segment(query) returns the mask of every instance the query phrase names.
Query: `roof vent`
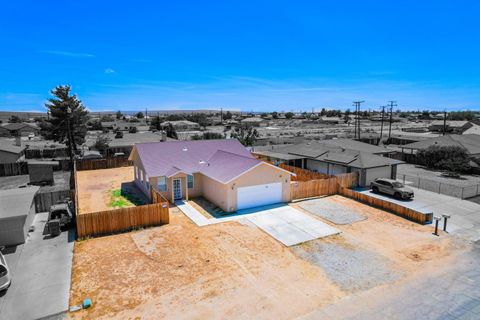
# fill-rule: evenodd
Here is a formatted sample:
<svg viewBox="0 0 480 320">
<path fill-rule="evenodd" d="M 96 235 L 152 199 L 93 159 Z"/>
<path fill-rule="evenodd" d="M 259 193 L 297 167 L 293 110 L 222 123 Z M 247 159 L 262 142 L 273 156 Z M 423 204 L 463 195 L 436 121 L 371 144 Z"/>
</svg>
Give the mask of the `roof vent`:
<svg viewBox="0 0 480 320">
<path fill-rule="evenodd" d="M 183 150 L 184 151 L 188 151 L 188 148 L 184 147 Z"/>
<path fill-rule="evenodd" d="M 201 161 L 200 159 L 199 164 L 204 164 L 206 162 L 202 160 Z"/>
</svg>

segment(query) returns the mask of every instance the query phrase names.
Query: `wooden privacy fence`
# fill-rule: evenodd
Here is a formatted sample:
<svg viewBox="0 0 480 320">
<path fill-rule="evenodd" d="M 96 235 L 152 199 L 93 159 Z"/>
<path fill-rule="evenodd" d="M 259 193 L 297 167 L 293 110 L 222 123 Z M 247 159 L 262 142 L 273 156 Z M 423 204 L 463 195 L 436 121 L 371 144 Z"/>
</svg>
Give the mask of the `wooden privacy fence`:
<svg viewBox="0 0 480 320">
<path fill-rule="evenodd" d="M 156 190 L 151 187 L 151 189 L 150 187 L 151 193 L 152 203 L 159 203 L 164 202 L 168 204 L 169 202 L 163 195 Z"/>
<path fill-rule="evenodd" d="M 337 180 L 340 187 L 350 188 L 355 187 L 358 185 L 358 173 L 354 172 L 353 173 L 349 173 L 341 174 L 335 176 Z"/>
<path fill-rule="evenodd" d="M 74 201 L 75 195 L 73 190 L 61 190 L 59 191 L 47 192 L 41 193 L 37 193 L 34 199 L 35 205 L 35 209 L 36 213 L 49 211 L 51 206 L 60 202 L 68 198 Z"/>
<path fill-rule="evenodd" d="M 291 199 L 294 200 L 314 197 L 326 195 L 332 195 L 337 193 L 338 187 L 337 178 L 333 177 L 328 179 L 322 179 L 306 181 L 295 181 L 291 182 Z"/>
<path fill-rule="evenodd" d="M 169 223 L 169 210 L 168 203 L 162 202 L 154 204 L 103 211 L 89 213 L 77 215 L 76 219 L 77 229 L 77 236 L 81 238 L 89 236 L 97 236 L 130 230 L 138 227 L 157 226 Z"/>
<path fill-rule="evenodd" d="M 105 169 L 130 166 L 134 164 L 126 157 L 115 157 L 103 159 L 90 159 L 76 160 L 76 165 L 77 171 Z"/>
<path fill-rule="evenodd" d="M 323 179 L 331 178 L 333 176 L 326 174 L 320 173 L 309 170 L 304 169 L 284 164 L 280 164 L 279 167 L 288 171 L 292 172 L 297 176 L 292 176 L 291 180 L 294 181 L 305 181 Z"/>
<path fill-rule="evenodd" d="M 409 220 L 417 222 L 421 224 L 427 224 L 432 223 L 433 217 L 433 212 L 423 212 L 408 208 L 395 203 L 390 202 L 355 191 L 347 188 L 339 187 L 337 192 L 342 195 L 355 200 L 366 204 L 375 207 L 388 211 L 405 218 Z"/>
<path fill-rule="evenodd" d="M 28 174 L 28 166 L 27 162 L 16 162 L 14 163 L 4 163 L 0 164 L 0 177 L 3 176 L 12 176 Z"/>
</svg>

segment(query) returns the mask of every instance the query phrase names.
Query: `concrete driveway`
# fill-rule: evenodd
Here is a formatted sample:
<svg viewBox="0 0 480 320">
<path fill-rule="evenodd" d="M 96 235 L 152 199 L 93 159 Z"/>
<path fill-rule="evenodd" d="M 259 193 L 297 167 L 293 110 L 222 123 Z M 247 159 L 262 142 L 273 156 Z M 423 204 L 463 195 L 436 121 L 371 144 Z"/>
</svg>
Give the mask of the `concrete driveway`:
<svg viewBox="0 0 480 320">
<path fill-rule="evenodd" d="M 61 314 L 68 309 L 73 250 L 74 231 L 64 232 L 56 238 L 44 238 L 42 234 L 48 213 L 38 213 L 34 220 L 35 231 L 30 233 L 25 244 L 16 247 L 14 252 L 5 255 L 13 276 L 11 286 L 0 300 L 0 319 L 8 320 L 13 319 L 39 319 Z M 54 319 L 62 318 L 59 316 Z"/>
<path fill-rule="evenodd" d="M 440 216 L 447 213 L 452 218 L 448 220 L 447 231 L 454 234 L 462 234 L 467 236 L 472 240 L 476 240 L 480 239 L 480 205 L 472 202 L 449 196 L 428 191 L 421 189 L 409 187 L 414 190 L 415 196 L 413 200 L 397 200 L 387 195 L 379 194 L 375 194 L 369 190 L 364 190 L 359 192 L 410 208 L 434 212 L 434 216 Z M 441 226 L 444 225 L 442 221 Z"/>
<path fill-rule="evenodd" d="M 176 202 L 177 207 L 196 224 L 201 227 L 224 222 L 239 220 L 247 221 L 252 223 L 285 245 L 290 246 L 323 237 L 339 233 L 340 231 L 328 225 L 313 217 L 285 204 L 279 204 L 241 210 L 225 217 L 219 218 L 207 218 L 187 202 Z"/>
</svg>

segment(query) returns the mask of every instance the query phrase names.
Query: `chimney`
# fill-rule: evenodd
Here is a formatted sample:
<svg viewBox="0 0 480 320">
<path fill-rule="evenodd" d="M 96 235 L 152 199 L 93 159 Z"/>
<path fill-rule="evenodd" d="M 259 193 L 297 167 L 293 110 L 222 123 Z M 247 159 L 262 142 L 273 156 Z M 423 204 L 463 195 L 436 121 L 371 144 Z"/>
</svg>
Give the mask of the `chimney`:
<svg viewBox="0 0 480 320">
<path fill-rule="evenodd" d="M 19 146 L 20 148 L 21 144 L 21 137 L 19 136 L 15 136 L 14 144 L 15 146 Z"/>
</svg>

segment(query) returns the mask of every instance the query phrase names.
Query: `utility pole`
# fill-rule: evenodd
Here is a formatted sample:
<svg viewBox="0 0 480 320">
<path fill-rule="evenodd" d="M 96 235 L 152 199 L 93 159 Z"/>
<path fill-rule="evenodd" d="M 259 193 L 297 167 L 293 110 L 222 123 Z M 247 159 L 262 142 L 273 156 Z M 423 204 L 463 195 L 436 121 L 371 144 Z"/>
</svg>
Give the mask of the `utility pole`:
<svg viewBox="0 0 480 320">
<path fill-rule="evenodd" d="M 395 107 L 397 106 L 396 101 L 389 101 L 390 111 L 389 129 L 389 134 L 387 142 L 390 143 L 391 135 L 392 120 L 393 116 L 393 107 Z"/>
<path fill-rule="evenodd" d="M 443 136 L 445 136 L 446 132 L 446 128 L 447 114 L 446 110 L 444 110 L 444 115 L 443 130 Z"/>
<path fill-rule="evenodd" d="M 360 121 L 359 116 L 361 103 L 365 102 L 363 101 L 354 101 L 353 104 L 354 105 L 356 109 L 355 126 L 355 139 L 360 139 Z"/>
<path fill-rule="evenodd" d="M 377 144 L 378 146 L 381 142 L 383 135 L 384 118 L 385 110 L 385 106 L 382 106 L 382 111 L 381 124 L 380 137 L 378 142 Z"/>
<path fill-rule="evenodd" d="M 73 171 L 73 144 L 74 142 L 72 137 L 70 121 L 70 117 L 72 113 L 72 111 L 70 107 L 67 107 L 67 119 L 66 117 L 67 123 L 67 132 L 68 136 L 69 152 L 70 162 L 71 168 Z"/>
<path fill-rule="evenodd" d="M 221 115 L 221 124 L 223 124 L 223 108 L 221 108 L 220 117 Z"/>
</svg>

